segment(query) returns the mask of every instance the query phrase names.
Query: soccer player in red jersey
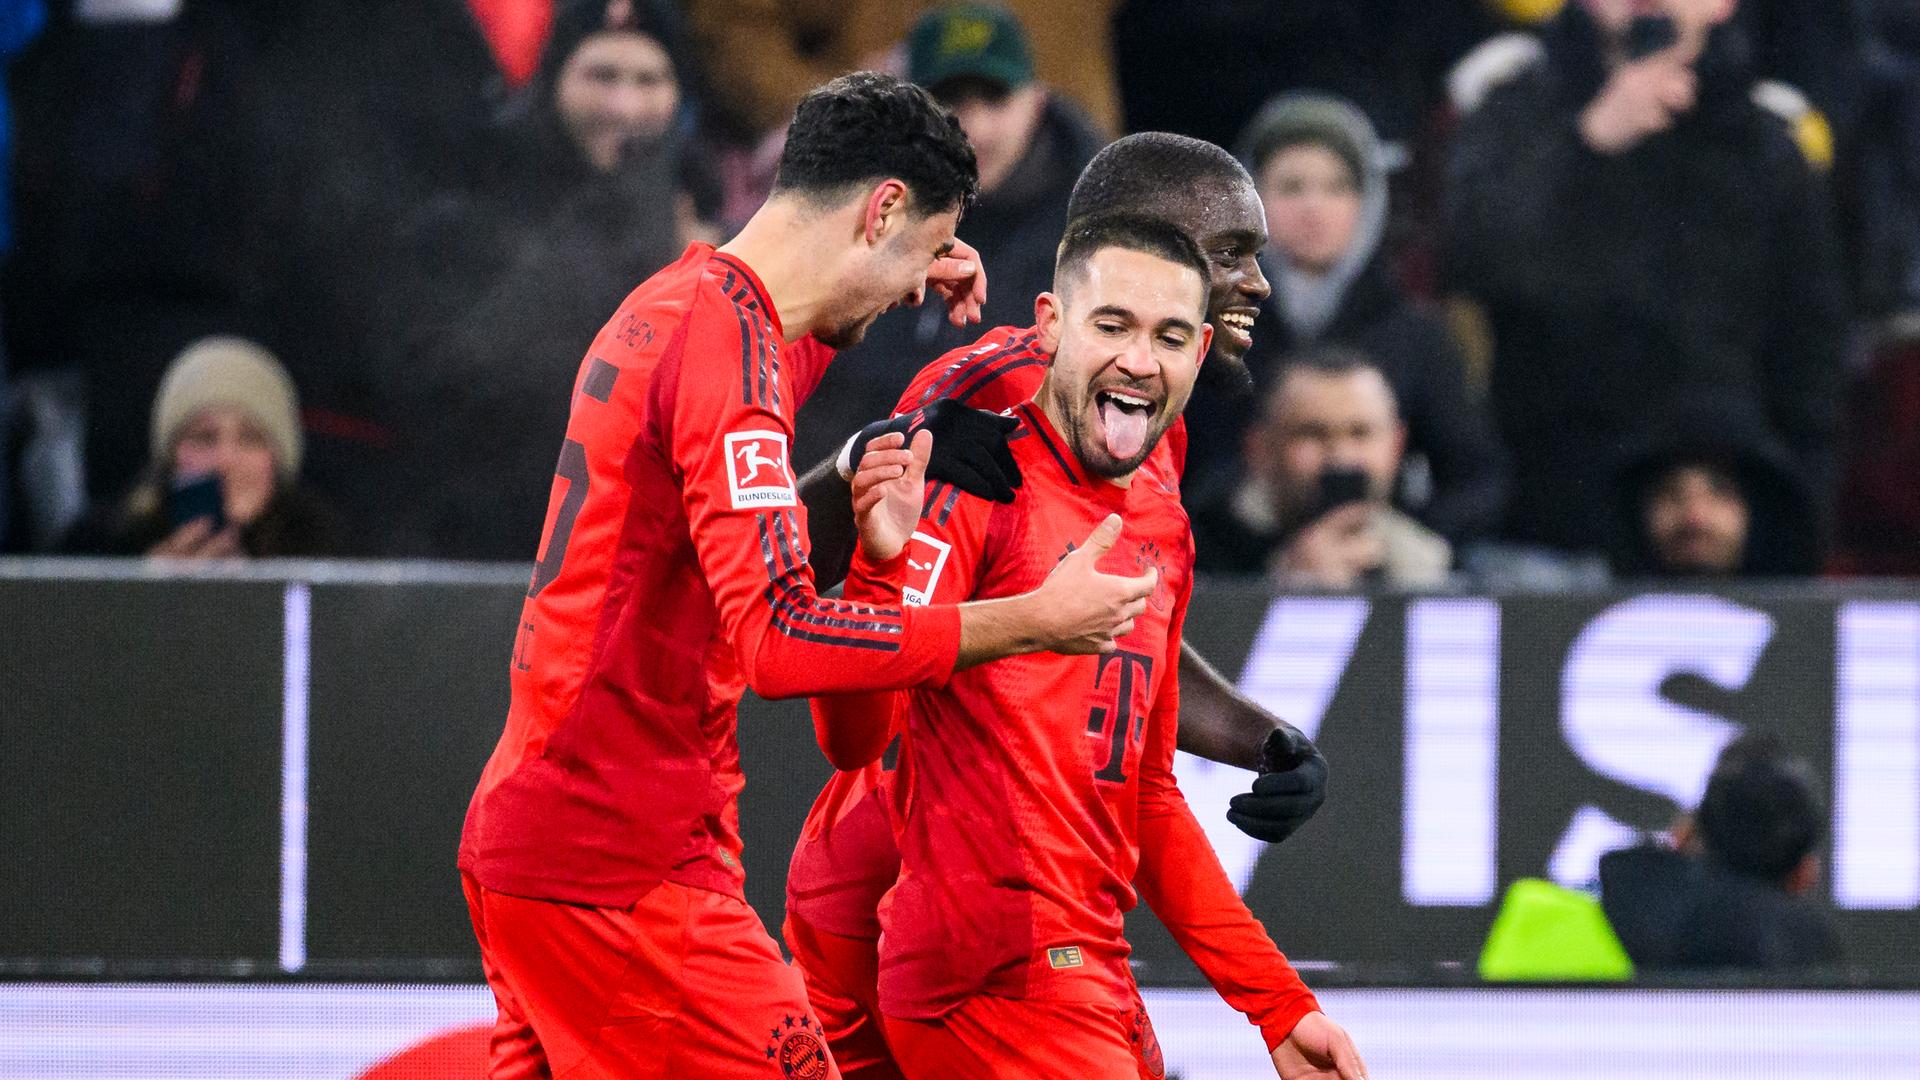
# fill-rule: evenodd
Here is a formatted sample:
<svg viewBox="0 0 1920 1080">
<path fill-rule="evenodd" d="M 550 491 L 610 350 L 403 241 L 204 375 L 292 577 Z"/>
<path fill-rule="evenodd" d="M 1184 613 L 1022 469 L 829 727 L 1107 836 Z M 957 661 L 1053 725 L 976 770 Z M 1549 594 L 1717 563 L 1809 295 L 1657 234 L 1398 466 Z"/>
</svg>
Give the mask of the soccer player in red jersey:
<svg viewBox="0 0 1920 1080">
<path fill-rule="evenodd" d="M 1325 1015 L 1235 892 L 1173 781 L 1180 636 L 1191 588 L 1192 540 L 1170 455 L 1154 451 L 1185 405 L 1208 344 L 1205 261 L 1186 233 L 1159 219 L 1114 213 L 1076 221 L 1062 244 L 1054 292 L 1036 301 L 1038 343 L 1054 359 L 1035 398 L 1014 411 L 1021 424 L 1013 449 L 1027 483 L 1011 506 L 970 497 L 923 498 L 913 469 L 868 456 L 854 483 L 856 511 L 868 511 L 847 594 L 921 604 L 1021 594 L 1049 576 L 1063 557 L 1093 551 L 1105 566 L 1153 573 L 1158 585 L 1144 613 L 1118 636 L 1115 650 L 1088 657 L 1015 657 L 959 673 L 941 689 L 815 697 L 816 727 L 837 766 L 876 760 L 896 726 L 902 751 L 887 810 L 901 851 L 900 877 L 881 904 L 880 1000 L 888 1041 L 907 1078 L 1154 1076 L 1160 1061 L 1141 1034 L 1138 994 L 1128 969 L 1122 919 L 1139 892 L 1218 990 L 1261 1029 L 1279 1076 L 1361 1078 L 1364 1069 L 1347 1035 Z M 851 722 L 861 712 L 888 716 L 889 724 Z"/>
<path fill-rule="evenodd" d="M 785 939 L 807 980 L 809 997 L 848 1080 L 890 1080 L 899 1074 L 884 1039 L 877 1011 L 877 905 L 898 874 L 899 858 L 883 809 L 892 774 L 877 765 L 836 773 L 814 805 L 789 868 Z M 1211 143 L 1165 133 L 1141 133 L 1111 143 L 1086 167 L 1068 207 L 1073 220 L 1116 209 L 1165 217 L 1196 239 L 1209 261 L 1208 318 L 1215 334 L 1202 377 L 1229 383 L 1248 379 L 1243 363 L 1253 314 L 1270 290 L 1254 256 L 1266 241 L 1264 214 L 1251 178 L 1232 156 Z M 1305 737 L 1240 695 L 1190 648 L 1182 648 L 1179 748 L 1208 759 L 1263 771 L 1253 793 L 1235 797 L 1232 821 L 1254 836 L 1278 843 L 1312 816 L 1322 800 L 1327 766 Z M 970 440 L 984 442 L 1004 437 L 956 405 L 1003 412 L 1033 398 L 1051 361 L 1036 327 L 1002 327 L 926 366 L 899 399 L 898 414 L 941 431 L 934 453 L 952 455 Z M 831 466 L 812 471 L 802 488 L 823 546 L 851 550 L 851 492 Z M 1184 441 L 1184 422 L 1176 418 L 1157 452 L 1178 475 Z M 999 479 L 994 458 L 978 454 L 956 466 Z M 952 483 L 937 483 L 929 500 L 948 506 L 960 497 Z M 821 564 L 845 566 L 841 558 L 815 550 Z M 993 486 L 974 481 L 966 490 L 986 496 Z"/>
<path fill-rule="evenodd" d="M 837 80 L 810 95 L 795 113 L 774 194 L 734 240 L 719 250 L 699 244 L 632 293 L 594 341 L 580 369 L 545 535 L 512 652 L 510 715 L 468 812 L 458 861 L 485 972 L 499 1005 L 490 1072 L 496 1077 L 827 1077 L 837 1075 L 794 973 L 743 899 L 736 799 L 741 787 L 734 706 L 746 685 L 768 697 L 942 684 L 958 668 L 1031 649 L 1099 650 L 1144 606 L 1152 579 L 1101 574 L 1082 556 L 1034 593 L 1002 602 L 906 608 L 822 599 L 811 584 L 806 524 L 787 457 L 793 415 L 837 347 L 853 343 L 888 305 L 919 300 L 930 279 L 960 315 L 977 315 L 978 266 L 950 265 L 955 225 L 975 183 L 974 161 L 956 122 L 915 86 L 865 72 Z M 907 456 L 924 462 L 930 440 L 920 436 Z"/>
</svg>

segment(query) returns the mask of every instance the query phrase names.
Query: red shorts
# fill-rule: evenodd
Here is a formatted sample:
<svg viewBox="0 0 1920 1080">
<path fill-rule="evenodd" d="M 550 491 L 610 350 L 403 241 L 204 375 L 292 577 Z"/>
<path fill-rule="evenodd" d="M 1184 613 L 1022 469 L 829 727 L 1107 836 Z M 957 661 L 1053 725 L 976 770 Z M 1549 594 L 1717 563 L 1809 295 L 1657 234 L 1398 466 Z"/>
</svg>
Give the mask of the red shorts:
<svg viewBox="0 0 1920 1080">
<path fill-rule="evenodd" d="M 569 1080 L 706 1077 L 763 1080 L 830 1080 L 839 1076 L 808 1007 L 800 973 L 785 963 L 754 911 L 738 898 L 670 883 L 658 885 L 628 909 L 600 908 L 508 896 L 485 889 L 463 873 L 462 881 L 488 981 L 500 1011 L 491 1039 L 489 1077 L 499 1080 L 549 1076 Z"/>
<path fill-rule="evenodd" d="M 994 1080 L 1003 1076 L 1036 1080 L 1163 1080 L 1165 1073 L 1161 1050 L 1136 990 L 1134 1004 L 1126 1009 L 1096 1002 L 1028 1001 L 977 994 L 937 1020 L 905 1020 L 889 1016 L 884 1021 L 888 1039 L 904 1075 L 912 1080 Z"/>
<path fill-rule="evenodd" d="M 808 998 L 824 1030 L 831 1053 L 845 1080 L 903 1080 L 886 1040 L 877 1003 L 878 943 L 876 939 L 840 935 L 819 930 L 805 920 L 790 913 L 782 930 L 789 949 L 804 978 Z"/>
</svg>

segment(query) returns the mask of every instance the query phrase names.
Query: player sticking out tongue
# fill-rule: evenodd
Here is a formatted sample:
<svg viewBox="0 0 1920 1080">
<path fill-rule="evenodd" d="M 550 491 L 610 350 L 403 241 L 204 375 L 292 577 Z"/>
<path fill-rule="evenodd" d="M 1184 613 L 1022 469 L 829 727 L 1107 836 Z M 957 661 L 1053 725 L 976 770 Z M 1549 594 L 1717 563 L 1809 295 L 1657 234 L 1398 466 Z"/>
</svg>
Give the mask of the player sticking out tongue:
<svg viewBox="0 0 1920 1080">
<path fill-rule="evenodd" d="M 1038 402 L 1089 473 L 1125 484 L 1184 409 L 1199 364 L 1213 338 L 1206 320 L 1207 280 L 1198 268 L 1187 274 L 1167 273 L 1167 262 L 1183 258 L 1140 239 L 1174 227 L 1123 213 L 1096 215 L 1073 227 L 1054 275 L 1057 292 L 1041 294 L 1035 305 L 1041 346 L 1055 356 Z M 1103 244 L 1072 243 L 1083 232 Z M 1192 242 L 1176 231 L 1173 236 L 1190 248 Z"/>
<path fill-rule="evenodd" d="M 1115 461 L 1126 462 L 1142 455 L 1147 446 L 1150 424 L 1160 404 L 1130 388 L 1106 388 L 1096 392 L 1095 396 L 1104 430 L 1105 445 L 1109 454 Z"/>
</svg>

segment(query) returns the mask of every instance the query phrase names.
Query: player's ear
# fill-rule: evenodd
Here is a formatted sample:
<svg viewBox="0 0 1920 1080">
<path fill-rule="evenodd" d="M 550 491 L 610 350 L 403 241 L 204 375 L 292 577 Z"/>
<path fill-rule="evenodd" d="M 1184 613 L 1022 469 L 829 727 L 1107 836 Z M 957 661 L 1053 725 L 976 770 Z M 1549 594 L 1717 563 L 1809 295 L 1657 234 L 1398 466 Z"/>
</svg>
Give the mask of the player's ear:
<svg viewBox="0 0 1920 1080">
<path fill-rule="evenodd" d="M 904 183 L 896 179 L 886 179 L 871 190 L 865 204 L 863 220 L 863 237 L 868 246 L 877 245 L 900 227 L 905 217 L 910 194 Z"/>
<path fill-rule="evenodd" d="M 1199 349 L 1196 359 L 1196 369 L 1203 365 L 1209 353 L 1214 335 L 1214 328 L 1210 323 L 1202 322 L 1199 329 Z"/>
<path fill-rule="evenodd" d="M 1059 345 L 1064 314 L 1062 299 L 1052 292 L 1043 292 L 1035 298 L 1035 325 L 1037 333 L 1037 345 L 1041 352 L 1050 356 L 1056 353 Z"/>
</svg>

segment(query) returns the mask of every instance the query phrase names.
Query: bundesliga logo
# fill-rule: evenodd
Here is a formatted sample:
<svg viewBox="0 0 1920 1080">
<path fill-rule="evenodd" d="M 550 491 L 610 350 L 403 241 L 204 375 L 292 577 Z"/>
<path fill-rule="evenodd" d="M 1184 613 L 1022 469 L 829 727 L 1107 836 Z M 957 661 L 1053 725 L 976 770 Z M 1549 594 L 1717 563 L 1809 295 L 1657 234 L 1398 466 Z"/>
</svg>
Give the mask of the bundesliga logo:
<svg viewBox="0 0 1920 1080">
<path fill-rule="evenodd" d="M 809 1016 L 786 1016 L 782 1025 L 772 1029 L 766 1051 L 767 1059 L 777 1065 L 788 1080 L 824 1080 L 829 1071 L 829 1059 L 817 1025 Z"/>
<path fill-rule="evenodd" d="M 726 434 L 724 447 L 728 460 L 728 475 L 731 504 L 734 509 L 797 505 L 793 479 L 788 467 L 787 438 L 783 432 L 765 430 L 754 430 Z"/>
<path fill-rule="evenodd" d="M 907 551 L 908 570 L 902 590 L 903 602 L 909 606 L 924 606 L 930 604 L 952 547 L 946 542 L 915 532 L 910 539 Z"/>
</svg>

